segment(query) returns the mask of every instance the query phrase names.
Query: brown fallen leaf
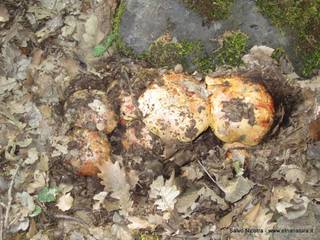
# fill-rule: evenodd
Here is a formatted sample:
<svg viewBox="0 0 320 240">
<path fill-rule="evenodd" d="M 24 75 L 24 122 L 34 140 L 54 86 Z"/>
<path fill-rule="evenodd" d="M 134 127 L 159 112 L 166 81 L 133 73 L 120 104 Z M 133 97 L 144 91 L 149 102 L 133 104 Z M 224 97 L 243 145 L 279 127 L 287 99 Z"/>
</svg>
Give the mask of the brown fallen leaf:
<svg viewBox="0 0 320 240">
<path fill-rule="evenodd" d="M 157 205 L 157 209 L 164 211 L 169 210 L 169 211 L 174 209 L 175 204 L 177 201 L 177 197 L 180 193 L 180 192 L 175 184 L 174 172 L 172 172 L 171 176 L 168 180 L 164 180 L 163 176 L 159 176 L 156 180 L 154 180 L 150 187 L 149 197 L 153 199 L 158 199 L 155 201 L 155 205 Z"/>
<path fill-rule="evenodd" d="M 253 197 L 251 194 L 249 194 L 242 200 L 238 203 L 236 205 L 234 209 L 230 212 L 221 218 L 218 224 L 218 228 L 221 229 L 227 228 L 232 224 L 233 220 L 234 217 L 241 214 L 246 206 L 252 201 Z"/>
<path fill-rule="evenodd" d="M 310 135 L 311 140 L 315 141 L 319 141 L 320 139 L 320 118 L 316 118 L 318 119 L 312 120 L 309 124 L 309 137 Z"/>
<path fill-rule="evenodd" d="M 131 209 L 133 203 L 130 198 L 130 186 L 127 179 L 127 175 L 124 169 L 120 167 L 119 162 L 112 163 L 111 161 L 107 161 L 98 166 L 100 173 L 97 175 L 102 179 L 101 184 L 105 187 L 105 191 L 110 192 L 112 192 L 111 197 L 112 197 L 119 200 L 120 206 L 122 210 L 123 210 L 125 214 L 132 210 Z"/>
<path fill-rule="evenodd" d="M 258 203 L 249 210 L 244 216 L 241 220 L 243 227 L 248 228 L 256 229 L 260 229 L 263 231 L 261 232 L 252 233 L 255 237 L 255 239 L 263 240 L 267 240 L 270 238 L 270 234 L 268 234 L 268 230 L 273 229 L 273 228 L 276 224 L 275 222 L 271 222 L 273 215 L 268 208 L 264 207 L 259 203 Z"/>
</svg>

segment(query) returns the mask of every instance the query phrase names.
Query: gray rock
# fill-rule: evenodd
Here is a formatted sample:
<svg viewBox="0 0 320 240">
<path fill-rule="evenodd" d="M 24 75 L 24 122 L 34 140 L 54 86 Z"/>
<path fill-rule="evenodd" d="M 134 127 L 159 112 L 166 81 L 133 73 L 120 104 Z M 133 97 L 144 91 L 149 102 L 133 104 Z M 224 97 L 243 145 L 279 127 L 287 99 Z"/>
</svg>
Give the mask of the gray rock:
<svg viewBox="0 0 320 240">
<path fill-rule="evenodd" d="M 230 30 L 240 30 L 248 34 L 250 38 L 249 42 L 250 46 L 257 45 L 266 45 L 272 47 L 283 47 L 287 49 L 289 45 L 289 39 L 280 33 L 277 29 L 273 27 L 265 17 L 261 15 L 256 6 L 255 1 L 251 0 L 236 0 L 233 6 L 230 17 L 223 21 L 213 21 L 208 25 L 204 25 L 202 17 L 196 13 L 186 8 L 175 0 L 127 0 L 127 8 L 125 13 L 122 18 L 120 30 L 124 41 L 137 52 L 141 52 L 147 49 L 150 44 L 165 32 L 169 31 L 179 40 L 201 40 L 204 44 L 207 51 L 211 51 L 219 46 L 216 40 L 223 32 Z"/>
</svg>

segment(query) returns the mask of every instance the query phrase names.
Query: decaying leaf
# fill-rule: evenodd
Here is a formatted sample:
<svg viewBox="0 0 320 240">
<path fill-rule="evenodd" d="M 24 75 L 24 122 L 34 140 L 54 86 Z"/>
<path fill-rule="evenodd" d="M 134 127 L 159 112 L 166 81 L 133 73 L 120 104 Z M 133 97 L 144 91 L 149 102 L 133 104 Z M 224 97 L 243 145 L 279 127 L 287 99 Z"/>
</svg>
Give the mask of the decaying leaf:
<svg viewBox="0 0 320 240">
<path fill-rule="evenodd" d="M 10 16 L 8 12 L 8 10 L 2 3 L 0 6 L 0 23 L 3 22 L 7 22 L 9 20 Z"/>
<path fill-rule="evenodd" d="M 278 212 L 286 217 L 286 218 L 291 219 L 296 219 L 302 216 L 306 213 L 308 205 L 310 201 L 306 196 L 301 196 L 301 195 L 297 193 L 296 194 L 297 190 L 293 185 L 290 185 L 286 186 L 278 186 L 273 188 L 272 193 L 270 205 L 271 209 Z"/>
<path fill-rule="evenodd" d="M 190 210 L 192 211 L 197 205 L 196 201 L 200 194 L 200 190 L 196 189 L 190 189 L 185 192 L 177 198 L 176 206 L 175 206 L 178 212 L 186 214 L 189 209 L 190 212 Z"/>
<path fill-rule="evenodd" d="M 225 215 L 221 218 L 218 224 L 218 227 L 221 229 L 227 228 L 232 224 L 233 220 L 233 218 L 241 214 L 246 206 L 251 202 L 253 198 L 252 195 L 247 195 L 245 198 L 237 203 L 236 203 L 235 207 L 232 211 Z"/>
<path fill-rule="evenodd" d="M 7 78 L 3 76 L 1 76 L 0 79 L 0 96 L 1 96 L 17 87 L 18 87 L 18 81 L 17 83 L 16 79 L 12 78 Z"/>
<path fill-rule="evenodd" d="M 101 192 L 100 192 L 95 195 L 94 194 L 93 200 L 95 200 L 96 201 L 93 206 L 93 209 L 96 210 L 100 210 L 101 206 L 103 203 L 105 199 L 108 194 L 108 192 L 103 191 Z"/>
<path fill-rule="evenodd" d="M 228 205 L 223 198 L 222 198 L 216 193 L 211 189 L 209 187 L 205 186 L 206 187 L 201 188 L 199 192 L 199 194 L 201 197 L 202 198 L 210 199 L 212 201 L 216 202 L 218 205 L 220 209 L 224 210 L 228 209 L 229 206 Z"/>
<path fill-rule="evenodd" d="M 22 207 L 20 210 L 22 216 L 26 217 L 27 216 L 33 212 L 35 208 L 35 204 L 33 199 L 30 195 L 29 193 L 25 192 L 20 192 L 22 193 L 17 193 L 17 200 L 21 203 Z"/>
<path fill-rule="evenodd" d="M 68 153 L 68 149 L 67 145 L 69 140 L 69 138 L 65 136 L 53 136 L 50 140 L 52 147 L 56 149 L 53 151 L 51 156 L 54 157 L 60 156 Z"/>
<path fill-rule="evenodd" d="M 33 193 L 38 190 L 42 188 L 46 185 L 48 178 L 46 173 L 38 170 L 37 168 L 34 173 L 34 181 L 29 184 L 27 188 L 28 193 Z"/>
<path fill-rule="evenodd" d="M 125 226 L 117 224 L 113 224 L 112 227 L 112 235 L 118 240 L 133 240 L 133 238 L 128 228 Z"/>
<path fill-rule="evenodd" d="M 159 176 L 156 180 L 154 180 L 150 187 L 149 197 L 153 199 L 157 199 L 155 202 L 155 204 L 159 210 L 165 211 L 168 210 L 173 210 L 176 202 L 176 198 L 180 193 L 180 192 L 174 182 L 174 171 L 171 176 L 169 180 L 164 180 L 163 176 Z"/>
<path fill-rule="evenodd" d="M 157 225 L 149 222 L 148 220 L 137 217 L 130 216 L 129 215 L 128 220 L 132 223 L 128 225 L 128 228 L 132 230 L 135 229 L 151 229 L 153 232 Z"/>
<path fill-rule="evenodd" d="M 38 159 L 39 158 L 39 154 L 36 148 L 30 148 L 28 151 L 28 156 L 24 162 L 25 164 L 29 165 L 35 163 Z"/>
<path fill-rule="evenodd" d="M 225 193 L 225 199 L 230 202 L 235 202 L 239 200 L 248 193 L 255 184 L 251 181 L 249 179 L 242 177 L 244 176 L 239 176 L 241 177 L 237 177 L 235 180 L 229 181 L 227 181 L 223 187 L 220 183 L 220 186 Z"/>
<path fill-rule="evenodd" d="M 58 203 L 56 205 L 59 209 L 63 211 L 67 211 L 67 210 L 71 209 L 71 208 L 73 204 L 73 200 L 74 200 L 72 196 L 71 197 L 71 193 L 66 193 L 68 194 L 63 195 L 58 199 Z"/>
<path fill-rule="evenodd" d="M 297 166 L 292 164 L 288 165 L 283 164 L 277 171 L 272 174 L 272 177 L 275 178 L 279 179 L 283 178 L 289 183 L 294 183 L 298 181 L 302 184 L 305 180 L 306 174 L 301 168 Z"/>
<path fill-rule="evenodd" d="M 242 222 L 243 226 L 247 228 L 258 229 L 262 230 L 262 232 L 253 233 L 253 235 L 257 238 L 255 239 L 263 240 L 267 240 L 270 238 L 270 234 L 268 234 L 268 231 L 273 228 L 276 224 L 275 222 L 271 222 L 271 219 L 273 215 L 268 208 L 261 206 L 259 202 L 249 210 L 244 216 L 242 220 Z"/>
<path fill-rule="evenodd" d="M 91 235 L 93 240 L 112 240 L 115 238 L 112 235 L 111 231 L 111 227 L 107 225 L 108 226 L 91 227 L 90 226 L 89 231 Z M 91 240 L 91 238 L 87 238 L 89 239 Z"/>
<path fill-rule="evenodd" d="M 183 172 L 183 176 L 192 181 L 199 179 L 202 177 L 203 177 L 203 171 L 197 166 L 199 165 L 187 165 L 189 166 L 185 166 L 181 168 Z"/>
<path fill-rule="evenodd" d="M 124 168 L 120 168 L 119 162 L 112 163 L 111 161 L 107 161 L 105 162 L 99 166 L 99 170 L 102 172 L 97 175 L 102 179 L 101 185 L 105 186 L 105 191 L 110 192 L 112 192 L 110 197 L 112 197 L 119 200 L 121 208 L 124 212 L 128 212 L 130 211 L 132 206 L 132 202 L 130 198 L 130 186 L 127 180 L 127 176 L 125 171 Z"/>
</svg>

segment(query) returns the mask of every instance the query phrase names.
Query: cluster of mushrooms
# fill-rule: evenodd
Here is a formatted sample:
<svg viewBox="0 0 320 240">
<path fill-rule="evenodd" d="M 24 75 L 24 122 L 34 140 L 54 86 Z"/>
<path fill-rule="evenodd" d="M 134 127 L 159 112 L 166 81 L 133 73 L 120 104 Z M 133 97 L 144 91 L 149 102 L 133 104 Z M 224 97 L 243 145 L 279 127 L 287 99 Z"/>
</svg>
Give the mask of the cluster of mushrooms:
<svg viewBox="0 0 320 240">
<path fill-rule="evenodd" d="M 229 145 L 247 147 L 257 145 L 269 131 L 274 121 L 275 109 L 272 98 L 263 85 L 243 76 L 235 75 L 229 75 L 217 77 L 207 76 L 204 84 L 190 75 L 172 72 L 167 72 L 147 87 L 138 99 L 132 99 L 132 95 L 123 97 L 120 112 L 120 118 L 116 114 L 105 92 L 94 90 L 81 90 L 76 92 L 68 98 L 65 104 L 65 116 L 67 120 L 72 122 L 75 128 L 70 135 L 72 139 L 71 144 L 76 149 L 83 149 L 69 156 L 68 162 L 77 170 L 78 174 L 88 176 L 96 175 L 99 171 L 99 166 L 104 161 L 110 161 L 110 145 L 106 136 L 114 130 L 120 120 L 130 121 L 139 117 L 145 125 L 140 131 L 141 140 L 136 137 L 135 142 L 149 145 L 148 132 L 159 137 L 164 143 L 177 142 L 187 143 L 191 142 L 210 127 L 217 138 Z M 134 129 L 129 127 L 126 132 L 130 135 Z M 122 144 L 127 145 L 125 139 Z"/>
</svg>

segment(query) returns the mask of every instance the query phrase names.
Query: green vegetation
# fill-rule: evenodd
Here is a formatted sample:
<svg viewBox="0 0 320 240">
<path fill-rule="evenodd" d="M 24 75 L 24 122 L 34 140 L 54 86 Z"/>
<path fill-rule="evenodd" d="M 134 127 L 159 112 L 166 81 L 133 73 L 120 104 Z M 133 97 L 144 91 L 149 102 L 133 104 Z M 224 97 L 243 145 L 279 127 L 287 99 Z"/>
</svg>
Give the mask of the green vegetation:
<svg viewBox="0 0 320 240">
<path fill-rule="evenodd" d="M 205 51 L 203 44 L 199 41 L 188 41 L 184 40 L 179 42 L 171 42 L 156 41 L 150 46 L 149 50 L 145 53 L 145 59 L 156 67 L 161 67 L 165 66 L 172 67 L 179 62 L 187 68 L 190 63 L 194 65 L 198 71 L 206 73 L 211 70 L 214 71 L 216 66 L 225 65 L 233 67 L 239 66 L 242 62 L 241 58 L 246 53 L 248 38 L 243 32 L 231 32 L 224 36 L 221 47 L 209 55 Z"/>
<path fill-rule="evenodd" d="M 246 53 L 248 41 L 248 36 L 245 34 L 241 32 L 231 32 L 231 33 L 225 36 L 223 40 L 223 43 L 220 49 L 217 50 L 214 55 L 215 57 L 215 64 L 218 65 L 228 65 L 233 67 L 238 66 L 243 63 L 242 62 L 242 56 Z"/>
<path fill-rule="evenodd" d="M 150 45 L 149 49 L 141 54 L 136 54 L 131 48 L 127 47 L 120 35 L 120 28 L 121 18 L 126 10 L 125 1 L 121 1 L 113 20 L 113 27 L 112 31 L 100 44 L 95 47 L 93 52 L 96 57 L 101 56 L 114 44 L 120 54 L 126 56 L 144 60 L 148 62 L 155 67 L 162 67 L 166 66 L 172 68 L 178 63 L 182 64 L 184 68 L 188 68 L 193 65 L 198 71 L 206 73 L 212 70 L 213 72 L 218 65 L 238 66 L 242 63 L 241 58 L 246 50 L 248 37 L 244 34 L 240 32 L 232 32 L 224 37 L 222 46 L 217 50 L 211 54 L 206 53 L 205 49 L 201 41 L 189 41 L 185 40 L 177 41 L 173 40 L 169 33 L 162 36 L 160 38 Z M 222 8 L 231 5 L 232 1 L 210 1 L 210 3 L 214 5 L 218 4 Z"/>
<path fill-rule="evenodd" d="M 113 19 L 113 23 L 112 32 L 106 36 L 106 38 L 99 44 L 93 49 L 93 54 L 96 58 L 101 56 L 115 43 L 116 47 L 120 50 L 127 54 L 133 53 L 132 52 L 132 50 L 126 47 L 122 40 L 121 36 L 120 35 L 120 27 L 121 19 L 125 11 L 126 7 L 125 2 L 121 1 L 118 7 L 114 17 Z"/>
<path fill-rule="evenodd" d="M 162 67 L 166 66 L 171 67 L 181 62 L 185 67 L 188 65 L 188 58 L 196 58 L 203 53 L 203 47 L 199 41 L 188 41 L 174 42 L 170 41 L 166 42 L 160 41 L 155 41 L 149 48 L 149 49 L 145 54 L 145 59 L 149 62 L 156 67 Z"/>
<path fill-rule="evenodd" d="M 271 56 L 272 58 L 279 62 L 281 58 L 285 55 L 285 50 L 282 48 L 276 48 L 273 52 Z"/>
<path fill-rule="evenodd" d="M 205 17 L 209 21 L 226 19 L 228 16 L 230 12 L 231 7 L 234 1 L 232 0 L 181 0 L 184 5 L 200 14 L 200 15 Z"/>
<path fill-rule="evenodd" d="M 261 0 L 257 0 L 257 4 L 263 14 L 270 18 L 273 24 L 282 30 L 292 34 L 296 37 L 296 46 L 297 51 L 303 58 L 304 65 L 302 70 L 302 74 L 307 77 L 311 75 L 313 71 L 320 68 L 320 1 L 318 0 L 313 1 L 293 0 L 283 0 L 285 1 L 273 0 L 267 1 Z"/>
</svg>

